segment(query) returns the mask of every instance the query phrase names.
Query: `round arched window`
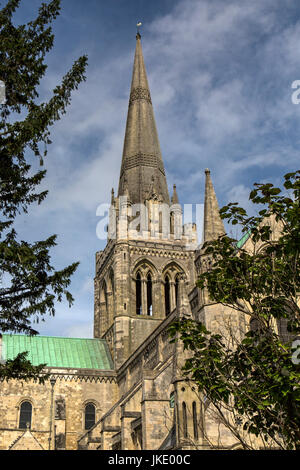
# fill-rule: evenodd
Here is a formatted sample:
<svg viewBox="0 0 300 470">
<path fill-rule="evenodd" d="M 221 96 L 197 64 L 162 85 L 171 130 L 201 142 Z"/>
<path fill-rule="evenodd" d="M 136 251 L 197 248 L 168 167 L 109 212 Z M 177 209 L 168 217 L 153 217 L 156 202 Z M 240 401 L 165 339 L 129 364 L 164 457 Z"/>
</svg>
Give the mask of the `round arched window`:
<svg viewBox="0 0 300 470">
<path fill-rule="evenodd" d="M 21 405 L 20 409 L 19 426 L 20 429 L 26 429 L 27 427 L 27 423 L 29 426 L 29 428 L 31 428 L 32 410 L 32 406 L 30 402 L 26 401 L 24 401 Z"/>
<path fill-rule="evenodd" d="M 96 414 L 95 405 L 92 403 L 88 403 L 85 407 L 85 429 L 87 430 L 94 426 L 95 422 L 95 418 Z"/>
</svg>

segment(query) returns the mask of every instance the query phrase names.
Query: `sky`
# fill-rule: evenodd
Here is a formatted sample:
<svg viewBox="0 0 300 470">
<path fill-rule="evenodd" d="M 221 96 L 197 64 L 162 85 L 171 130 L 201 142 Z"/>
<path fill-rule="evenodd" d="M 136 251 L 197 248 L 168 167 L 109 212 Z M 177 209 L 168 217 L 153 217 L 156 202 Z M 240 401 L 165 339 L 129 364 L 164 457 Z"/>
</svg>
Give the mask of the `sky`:
<svg viewBox="0 0 300 470">
<path fill-rule="evenodd" d="M 52 91 L 79 56 L 88 54 L 87 80 L 74 93 L 66 115 L 52 127 L 51 142 L 45 164 L 48 173 L 40 188 L 50 190 L 47 199 L 39 206 L 32 206 L 28 215 L 17 218 L 16 227 L 21 239 L 31 241 L 43 239 L 57 233 L 57 245 L 52 253 L 52 262 L 58 270 L 78 260 L 81 264 L 72 279 L 70 290 L 76 300 L 71 308 L 64 302 L 57 304 L 56 316 L 34 326 L 43 335 L 74 337 L 93 337 L 93 281 L 95 269 L 95 252 L 104 249 L 105 241 L 97 239 L 96 228 L 100 218 L 95 214 L 100 203 L 109 203 L 111 187 L 117 192 L 135 46 L 136 22 L 141 21 L 142 45 L 161 148 L 170 190 L 175 182 L 181 204 L 202 204 L 204 196 L 204 169 L 210 168 L 220 207 L 230 202 L 238 202 L 249 211 L 253 211 L 248 199 L 253 183 L 268 182 L 281 186 L 283 174 L 299 169 L 300 106 L 292 102 L 292 83 L 300 78 L 300 5 L 298 0 L 109 0 L 62 0 L 62 12 L 53 25 L 55 43 L 47 58 L 48 69 L 39 89 L 41 101 L 49 99 Z M 23 23 L 33 19 L 41 2 L 37 0 L 23 0 L 15 16 L 16 23 Z M 34 169 L 39 170 L 39 161 L 32 160 Z"/>
</svg>

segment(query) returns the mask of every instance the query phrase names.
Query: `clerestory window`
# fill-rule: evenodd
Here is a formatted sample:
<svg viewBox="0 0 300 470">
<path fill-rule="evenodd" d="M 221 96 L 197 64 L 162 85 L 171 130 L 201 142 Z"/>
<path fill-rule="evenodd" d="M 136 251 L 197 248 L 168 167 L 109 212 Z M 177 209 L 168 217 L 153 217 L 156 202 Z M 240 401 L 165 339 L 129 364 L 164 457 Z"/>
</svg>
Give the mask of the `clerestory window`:
<svg viewBox="0 0 300 470">
<path fill-rule="evenodd" d="M 94 426 L 95 422 L 96 413 L 95 406 L 93 403 L 88 403 L 85 407 L 85 429 L 87 430 Z"/>
</svg>

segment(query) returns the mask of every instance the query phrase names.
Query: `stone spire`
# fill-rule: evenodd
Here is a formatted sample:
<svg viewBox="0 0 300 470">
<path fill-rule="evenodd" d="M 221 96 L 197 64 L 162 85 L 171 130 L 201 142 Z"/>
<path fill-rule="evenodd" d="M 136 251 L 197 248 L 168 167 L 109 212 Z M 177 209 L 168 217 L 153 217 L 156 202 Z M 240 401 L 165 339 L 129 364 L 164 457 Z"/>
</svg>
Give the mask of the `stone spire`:
<svg viewBox="0 0 300 470">
<path fill-rule="evenodd" d="M 111 205 L 114 205 L 115 201 L 114 190 L 114 188 L 112 188 L 111 193 Z"/>
<path fill-rule="evenodd" d="M 165 203 L 170 203 L 165 173 L 156 126 L 155 121 L 150 93 L 143 56 L 141 42 L 141 37 L 139 32 L 136 37 L 136 47 L 133 70 L 129 103 L 121 169 L 119 184 L 118 196 L 122 196 L 125 189 L 125 181 L 127 181 L 127 185 L 130 197 L 131 203 L 144 203 L 149 194 L 151 183 L 155 188 L 160 200 Z"/>
<path fill-rule="evenodd" d="M 206 176 L 205 191 L 204 214 L 204 221 L 203 242 L 205 242 L 217 239 L 219 236 L 225 234 L 224 225 L 219 213 L 219 208 L 217 199 L 210 175 L 210 170 L 206 168 L 205 172 Z"/>
</svg>

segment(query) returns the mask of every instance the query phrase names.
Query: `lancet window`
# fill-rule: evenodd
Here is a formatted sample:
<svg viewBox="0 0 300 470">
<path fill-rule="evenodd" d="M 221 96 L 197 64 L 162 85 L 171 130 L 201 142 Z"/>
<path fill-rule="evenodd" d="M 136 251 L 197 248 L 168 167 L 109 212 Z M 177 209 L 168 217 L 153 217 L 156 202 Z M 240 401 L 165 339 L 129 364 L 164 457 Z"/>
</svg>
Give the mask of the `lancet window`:
<svg viewBox="0 0 300 470">
<path fill-rule="evenodd" d="M 184 402 L 182 403 L 182 407 L 183 425 L 183 432 L 184 438 L 187 438 L 188 436 L 188 432 L 187 415 L 187 410 L 186 403 Z"/>
<path fill-rule="evenodd" d="M 165 269 L 163 273 L 163 287 L 164 303 L 165 315 L 167 316 L 176 308 L 178 300 L 179 292 L 179 286 L 181 277 L 183 273 L 179 266 L 172 264 L 173 265 L 168 265 Z"/>
<path fill-rule="evenodd" d="M 177 274 L 175 278 L 175 300 L 177 306 L 178 297 L 179 285 L 179 274 Z"/>
<path fill-rule="evenodd" d="M 136 313 L 137 315 L 141 315 L 142 313 L 142 288 L 141 275 L 139 271 L 138 271 L 136 275 L 136 282 L 135 280 L 136 286 Z"/>
<path fill-rule="evenodd" d="M 19 424 L 19 429 L 26 429 L 27 425 L 28 425 L 30 429 L 31 425 L 32 413 L 32 404 L 28 401 L 24 401 L 21 405 L 20 409 Z"/>
<path fill-rule="evenodd" d="M 152 316 L 152 277 L 150 271 L 147 276 L 147 315 Z"/>
<path fill-rule="evenodd" d="M 194 438 L 197 439 L 198 439 L 198 425 L 197 412 L 197 408 L 195 400 L 192 405 L 193 415 L 193 424 Z"/>
<path fill-rule="evenodd" d="M 166 275 L 164 285 L 164 289 L 165 307 L 165 312 L 166 316 L 170 314 L 171 308 L 170 310 L 171 305 L 170 292 L 170 280 L 168 275 Z"/>
<path fill-rule="evenodd" d="M 134 272 L 133 277 L 135 293 L 135 312 L 137 315 L 152 316 L 154 313 L 154 290 L 153 292 L 155 276 L 154 269 L 146 260 L 139 263 Z"/>
<path fill-rule="evenodd" d="M 85 429 L 87 430 L 91 428 L 95 424 L 96 412 L 95 405 L 92 403 L 88 403 L 85 407 Z"/>
</svg>

